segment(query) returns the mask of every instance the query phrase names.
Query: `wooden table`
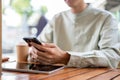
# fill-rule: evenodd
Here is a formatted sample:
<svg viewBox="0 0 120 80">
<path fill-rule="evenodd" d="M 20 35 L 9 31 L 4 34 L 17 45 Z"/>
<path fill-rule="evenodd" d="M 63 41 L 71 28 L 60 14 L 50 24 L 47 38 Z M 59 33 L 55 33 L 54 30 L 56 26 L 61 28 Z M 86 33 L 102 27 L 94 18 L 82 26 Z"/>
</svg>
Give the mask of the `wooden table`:
<svg viewBox="0 0 120 80">
<path fill-rule="evenodd" d="M 35 74 L 29 73 L 13 72 L 3 71 L 2 73 L 1 80 L 120 80 L 120 69 L 116 69 L 100 68 L 82 68 L 84 69 L 76 68 L 65 68 L 61 70 L 51 74 Z"/>
</svg>

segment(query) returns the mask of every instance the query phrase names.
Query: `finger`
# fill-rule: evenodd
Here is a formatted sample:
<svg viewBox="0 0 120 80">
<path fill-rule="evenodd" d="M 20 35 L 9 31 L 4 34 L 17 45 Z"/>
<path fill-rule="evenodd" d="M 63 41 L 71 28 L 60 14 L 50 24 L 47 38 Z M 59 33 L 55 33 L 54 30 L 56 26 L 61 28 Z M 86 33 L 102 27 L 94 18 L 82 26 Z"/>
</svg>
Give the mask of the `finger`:
<svg viewBox="0 0 120 80">
<path fill-rule="evenodd" d="M 36 54 L 37 54 L 38 49 L 37 51 L 37 49 L 33 47 L 33 53 Z"/>
<path fill-rule="evenodd" d="M 51 61 L 53 61 L 51 56 L 50 53 L 41 51 L 36 49 L 37 48 L 32 48 L 36 50 L 35 51 L 33 55 L 34 60 L 35 59 L 37 59 L 38 63 L 39 62 L 41 63 L 41 62 L 46 64 L 47 62 L 47 64 L 50 63 L 54 63 Z M 34 46 L 34 43 L 32 43 L 33 45 L 31 46 Z M 40 47 L 41 49 L 41 46 L 37 46 Z M 37 53 L 37 55 L 34 54 Z M 35 43 L 35 45 L 36 45 L 36 44 Z M 38 61 L 38 60 L 39 60 L 39 61 Z"/>
<path fill-rule="evenodd" d="M 41 45 L 31 42 L 30 44 L 36 48 L 37 50 L 45 52 L 49 52 L 49 48 L 47 47 L 45 47 Z"/>
<path fill-rule="evenodd" d="M 45 57 L 39 56 L 37 58 L 40 62 L 42 61 L 45 62 L 43 61 L 47 62 L 47 59 Z"/>
<path fill-rule="evenodd" d="M 48 54 L 44 52 L 36 49 L 37 48 L 31 47 L 32 48 L 30 54 L 31 58 L 38 58 L 36 57 L 41 56 L 47 58 L 48 58 L 46 54 Z"/>
<path fill-rule="evenodd" d="M 39 58 L 40 57 L 42 59 L 46 60 L 48 62 L 51 60 L 53 60 L 53 58 L 52 54 L 48 52 L 44 52 L 40 51 L 37 50 L 37 57 Z"/>
<path fill-rule="evenodd" d="M 50 53 L 45 52 L 35 49 L 37 48 L 31 47 L 32 49 L 31 48 L 31 53 L 30 53 L 32 58 L 37 58 L 35 57 L 41 56 L 47 58 L 51 58 L 49 57 Z"/>
<path fill-rule="evenodd" d="M 37 53 L 38 57 L 40 56 L 46 59 L 51 59 L 51 54 L 50 53 L 38 51 Z"/>
<path fill-rule="evenodd" d="M 42 45 L 45 47 L 53 48 L 57 46 L 56 45 L 52 43 L 43 43 Z"/>
<path fill-rule="evenodd" d="M 50 60 L 40 56 L 41 57 L 36 58 L 38 59 L 40 63 L 45 64 L 50 64 L 54 63 Z"/>
<path fill-rule="evenodd" d="M 33 47 L 31 47 L 29 51 L 31 59 L 32 58 L 36 58 L 37 56 L 37 50 Z"/>
</svg>

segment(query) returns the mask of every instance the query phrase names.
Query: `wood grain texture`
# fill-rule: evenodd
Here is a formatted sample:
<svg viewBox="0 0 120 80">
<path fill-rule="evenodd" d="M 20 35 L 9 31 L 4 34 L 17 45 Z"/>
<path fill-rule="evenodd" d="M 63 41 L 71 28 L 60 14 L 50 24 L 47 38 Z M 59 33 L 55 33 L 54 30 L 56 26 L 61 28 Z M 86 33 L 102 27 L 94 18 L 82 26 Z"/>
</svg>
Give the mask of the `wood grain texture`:
<svg viewBox="0 0 120 80">
<path fill-rule="evenodd" d="M 120 80 L 120 69 L 112 70 L 114 69 L 102 68 L 82 68 L 84 69 L 76 68 L 65 68 L 61 70 L 51 74 L 37 74 L 29 73 L 15 72 L 5 71 L 1 72 L 3 73 L 1 78 L 3 78 L 0 80 Z"/>
</svg>

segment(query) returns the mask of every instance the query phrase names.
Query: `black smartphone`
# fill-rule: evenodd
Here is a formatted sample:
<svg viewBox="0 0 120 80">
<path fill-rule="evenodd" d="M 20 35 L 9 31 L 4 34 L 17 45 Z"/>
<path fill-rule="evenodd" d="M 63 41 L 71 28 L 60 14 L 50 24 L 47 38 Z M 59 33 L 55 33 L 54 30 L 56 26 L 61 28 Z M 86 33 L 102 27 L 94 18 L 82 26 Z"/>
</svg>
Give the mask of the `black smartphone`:
<svg viewBox="0 0 120 80">
<path fill-rule="evenodd" d="M 41 45 L 41 43 L 37 38 L 33 37 L 26 37 L 22 39 L 27 42 L 29 44 L 31 42 L 33 42 Z"/>
</svg>

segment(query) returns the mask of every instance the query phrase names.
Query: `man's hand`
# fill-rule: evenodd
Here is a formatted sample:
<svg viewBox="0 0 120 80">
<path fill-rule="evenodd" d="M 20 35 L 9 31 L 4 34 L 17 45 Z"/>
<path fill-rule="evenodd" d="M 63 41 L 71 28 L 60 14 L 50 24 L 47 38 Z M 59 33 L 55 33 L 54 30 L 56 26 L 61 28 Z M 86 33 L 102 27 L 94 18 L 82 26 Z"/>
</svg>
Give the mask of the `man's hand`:
<svg viewBox="0 0 120 80">
<path fill-rule="evenodd" d="M 31 57 L 31 58 L 35 59 L 41 63 L 44 64 L 67 64 L 68 60 L 69 62 L 70 55 L 66 52 L 62 50 L 58 47 L 55 45 L 51 43 L 44 43 L 41 45 L 31 42 L 30 44 L 35 47 L 31 49 L 33 50 L 30 51 Z"/>
</svg>

